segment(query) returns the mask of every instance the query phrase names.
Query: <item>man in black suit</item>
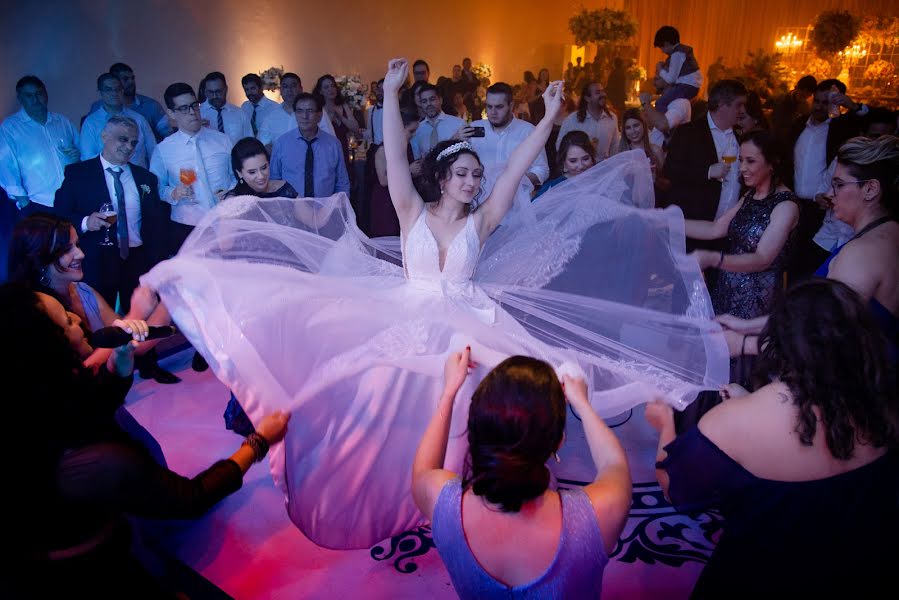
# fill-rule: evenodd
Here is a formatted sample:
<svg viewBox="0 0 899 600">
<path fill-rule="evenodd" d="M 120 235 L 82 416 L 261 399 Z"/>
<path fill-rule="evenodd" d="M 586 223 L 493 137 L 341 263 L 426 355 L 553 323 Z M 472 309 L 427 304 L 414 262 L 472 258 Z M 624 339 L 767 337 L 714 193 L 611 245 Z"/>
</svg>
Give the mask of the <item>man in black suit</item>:
<svg viewBox="0 0 899 600">
<path fill-rule="evenodd" d="M 669 203 L 681 206 L 685 219 L 692 219 L 712 221 L 737 201 L 739 190 L 736 161 L 726 162 L 721 158 L 735 151 L 736 139 L 733 133 L 733 127 L 745 114 L 747 91 L 743 84 L 735 80 L 720 80 L 709 91 L 709 111 L 707 115 L 675 129 L 669 144 L 668 154 L 664 167 L 664 175 L 671 182 L 668 194 Z M 688 239 L 688 249 L 711 246 Z"/>
<path fill-rule="evenodd" d="M 101 135 L 103 146 L 100 156 L 65 167 L 64 181 L 56 193 L 54 206 L 57 213 L 71 222 L 79 232 L 81 248 L 85 254 L 83 261 L 84 281 L 93 287 L 112 308 L 118 299 L 122 314 L 128 314 L 133 291 L 139 284 L 139 278 L 164 257 L 168 245 L 165 238 L 171 207 L 159 199 L 157 177 L 144 168 L 129 163 L 138 142 L 138 124 L 128 116 L 113 115 L 105 125 Z M 162 382 L 170 382 L 174 376 L 163 371 L 156 365 L 155 354 L 151 350 L 138 361 L 142 376 L 151 376 Z M 100 206 L 109 202 L 115 207 L 116 219 L 111 223 L 101 216 Z M 107 235 L 112 245 L 103 245 Z"/>
</svg>

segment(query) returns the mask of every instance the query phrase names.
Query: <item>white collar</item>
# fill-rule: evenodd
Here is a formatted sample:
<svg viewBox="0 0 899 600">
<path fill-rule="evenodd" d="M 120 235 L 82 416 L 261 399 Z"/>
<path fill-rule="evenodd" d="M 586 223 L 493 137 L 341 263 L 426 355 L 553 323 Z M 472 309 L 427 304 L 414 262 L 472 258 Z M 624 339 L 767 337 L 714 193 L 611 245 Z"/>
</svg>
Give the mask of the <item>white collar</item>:
<svg viewBox="0 0 899 600">
<path fill-rule="evenodd" d="M 733 132 L 732 128 L 727 130 L 721 130 L 715 123 L 712 117 L 711 110 L 707 114 L 707 120 L 711 131 L 712 130 L 716 130 L 720 131 L 726 135 Z"/>
<path fill-rule="evenodd" d="M 117 165 L 110 162 L 102 156 L 102 152 L 99 156 L 102 167 L 105 173 L 109 168 L 115 169 L 113 170 L 120 169 L 124 172 L 130 169 L 127 163 L 124 165 Z"/>
<path fill-rule="evenodd" d="M 190 143 L 191 141 L 196 139 L 202 132 L 206 128 L 201 126 L 199 131 L 193 135 L 191 135 L 180 129 L 176 132 L 176 135 L 180 135 L 183 139 L 183 143 L 186 145 Z"/>
</svg>

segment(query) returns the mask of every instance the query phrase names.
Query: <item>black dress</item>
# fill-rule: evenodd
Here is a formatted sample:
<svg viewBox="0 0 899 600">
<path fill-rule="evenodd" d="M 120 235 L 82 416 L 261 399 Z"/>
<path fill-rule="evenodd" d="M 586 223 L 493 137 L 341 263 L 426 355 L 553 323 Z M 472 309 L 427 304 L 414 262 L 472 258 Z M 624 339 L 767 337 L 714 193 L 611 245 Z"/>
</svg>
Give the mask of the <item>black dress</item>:
<svg viewBox="0 0 899 600">
<path fill-rule="evenodd" d="M 770 313 L 774 304 L 784 294 L 783 282 L 791 247 L 791 240 L 789 236 L 787 241 L 776 258 L 765 270 L 751 273 L 723 271 L 717 272 L 717 279 L 711 293 L 711 299 L 716 314 L 728 313 L 743 319 L 753 319 Z M 774 192 L 762 199 L 753 199 L 751 190 L 744 197 L 744 202 L 729 225 L 727 254 L 738 255 L 756 252 L 758 244 L 770 223 L 772 212 L 779 203 L 789 201 L 796 202 L 796 197 L 789 191 Z M 731 380 L 751 390 L 751 372 L 754 361 L 752 357 L 736 357 L 731 360 Z"/>
<path fill-rule="evenodd" d="M 720 449 L 696 428 L 691 428 L 666 447 L 667 457 L 656 466 L 666 470 L 670 479 L 669 497 L 679 512 L 697 512 L 711 508 L 719 510 L 724 519 L 721 536 L 694 589 L 691 598 L 874 598 L 864 591 L 894 589 L 892 578 L 899 560 L 899 546 L 895 542 L 899 529 L 899 454 L 895 450 L 866 465 L 845 473 L 822 479 L 799 482 L 775 481 L 756 477 Z"/>
<path fill-rule="evenodd" d="M 779 254 L 766 270 L 752 273 L 721 271 L 712 293 L 712 301 L 716 314 L 729 313 L 741 318 L 750 319 L 769 314 L 773 305 L 783 292 L 783 278 L 791 244 L 789 238 Z M 744 203 L 732 220 L 728 229 L 728 243 L 727 254 L 739 255 L 755 252 L 762 237 L 770 222 L 772 212 L 777 205 L 785 201 L 797 202 L 793 193 L 788 191 L 774 192 L 762 199 L 753 199 L 751 190 L 744 197 Z"/>
</svg>

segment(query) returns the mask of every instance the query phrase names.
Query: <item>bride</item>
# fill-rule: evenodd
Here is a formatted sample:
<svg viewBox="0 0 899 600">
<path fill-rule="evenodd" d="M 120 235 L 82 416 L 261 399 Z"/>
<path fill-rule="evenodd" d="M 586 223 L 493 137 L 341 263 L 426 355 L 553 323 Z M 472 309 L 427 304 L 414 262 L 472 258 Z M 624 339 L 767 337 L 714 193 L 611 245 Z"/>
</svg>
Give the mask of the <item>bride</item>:
<svg viewBox="0 0 899 600">
<path fill-rule="evenodd" d="M 391 60 L 384 82 L 384 138 L 390 194 L 401 224 L 401 238 L 368 239 L 358 229 L 346 195 L 317 199 L 231 198 L 206 215 L 175 258 L 159 264 L 141 281 L 158 290 L 178 325 L 236 396 L 253 422 L 275 409 L 290 411 L 292 419 L 287 439 L 269 455 L 273 477 L 287 496 L 289 517 L 314 543 L 331 548 L 364 548 L 425 522 L 411 498 L 410 473 L 416 447 L 439 401 L 445 357 L 469 345 L 476 365 L 454 408 L 445 468 L 459 470 L 464 454 L 468 401 L 475 386 L 490 369 L 510 355 L 529 355 L 559 366 L 568 362 L 584 373 L 592 391 L 591 402 L 602 416 L 612 416 L 659 395 L 681 409 L 702 389 L 717 389 L 727 381 L 728 356 L 697 266 L 684 253 L 683 219 L 677 209 L 643 210 L 634 206 L 652 206 L 652 183 L 648 161 L 640 151 L 620 154 L 546 193 L 537 204 L 514 205 L 513 197 L 526 170 L 545 143 L 562 102 L 561 85 L 552 83 L 543 95 L 547 113 L 529 137 L 516 149 L 487 199 L 478 201 L 484 167 L 467 142 L 439 142 L 424 159 L 417 189 L 410 176 L 397 97 L 409 69 L 405 59 Z"/>
</svg>

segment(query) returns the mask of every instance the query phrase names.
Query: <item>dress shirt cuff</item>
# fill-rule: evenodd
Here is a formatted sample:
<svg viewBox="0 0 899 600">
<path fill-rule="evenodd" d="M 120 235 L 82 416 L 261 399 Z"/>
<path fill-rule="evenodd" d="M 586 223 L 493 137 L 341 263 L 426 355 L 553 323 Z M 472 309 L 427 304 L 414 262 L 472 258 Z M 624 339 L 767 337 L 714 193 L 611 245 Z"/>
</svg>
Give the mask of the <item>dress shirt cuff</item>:
<svg viewBox="0 0 899 600">
<path fill-rule="evenodd" d="M 85 216 L 82 220 L 81 225 L 81 233 L 86 233 L 88 230 L 88 222 L 89 216 Z"/>
</svg>

